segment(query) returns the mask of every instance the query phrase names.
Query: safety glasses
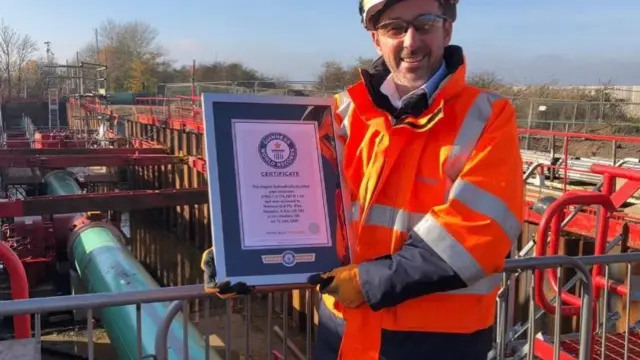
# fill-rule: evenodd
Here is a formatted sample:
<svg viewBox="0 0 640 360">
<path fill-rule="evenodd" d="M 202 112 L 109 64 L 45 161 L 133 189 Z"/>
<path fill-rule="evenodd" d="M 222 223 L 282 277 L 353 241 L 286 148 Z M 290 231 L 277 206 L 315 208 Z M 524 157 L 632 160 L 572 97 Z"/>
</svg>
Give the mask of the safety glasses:
<svg viewBox="0 0 640 360">
<path fill-rule="evenodd" d="M 416 32 L 421 35 L 430 34 L 447 19 L 445 16 L 434 14 L 422 14 L 411 21 L 407 21 L 400 19 L 394 19 L 385 21 L 379 24 L 376 28 L 382 36 L 390 38 L 402 38 L 412 26 Z"/>
</svg>

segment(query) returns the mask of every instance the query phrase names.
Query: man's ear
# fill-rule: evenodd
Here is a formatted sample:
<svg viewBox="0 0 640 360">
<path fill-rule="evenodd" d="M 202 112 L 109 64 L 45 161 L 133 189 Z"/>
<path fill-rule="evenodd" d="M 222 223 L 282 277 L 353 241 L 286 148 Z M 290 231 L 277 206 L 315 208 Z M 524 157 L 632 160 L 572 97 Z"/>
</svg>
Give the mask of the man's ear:
<svg viewBox="0 0 640 360">
<path fill-rule="evenodd" d="M 376 31 L 371 31 L 370 34 L 375 47 L 378 53 L 378 55 L 382 55 L 381 47 L 380 44 L 380 40 L 378 35 Z"/>
</svg>

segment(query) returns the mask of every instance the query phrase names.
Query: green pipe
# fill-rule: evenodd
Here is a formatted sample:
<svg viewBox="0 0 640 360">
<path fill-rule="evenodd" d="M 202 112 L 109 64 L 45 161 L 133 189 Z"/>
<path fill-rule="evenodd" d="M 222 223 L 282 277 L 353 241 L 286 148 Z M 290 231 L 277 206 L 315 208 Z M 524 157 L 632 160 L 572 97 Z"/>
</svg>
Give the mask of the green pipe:
<svg viewBox="0 0 640 360">
<path fill-rule="evenodd" d="M 127 249 L 121 245 L 121 242 L 115 234 L 118 230 L 109 224 L 96 222 L 87 225 L 79 230 L 74 231 L 71 250 L 75 266 L 88 291 L 92 293 L 111 293 L 159 288 L 159 286 Z M 118 355 L 118 359 L 137 359 L 137 317 L 135 305 L 104 308 L 101 312 L 101 320 Z M 140 316 L 142 333 L 141 339 L 142 355 L 155 354 L 155 345 L 156 331 L 167 313 L 169 304 L 165 303 L 142 304 Z M 173 321 L 168 334 L 168 359 L 182 359 L 184 345 L 183 340 L 184 320 L 180 312 Z M 188 337 L 189 359 L 204 359 L 205 342 L 199 331 L 189 321 L 188 326 Z"/>
<path fill-rule="evenodd" d="M 74 178 L 74 173 L 69 171 L 63 170 L 55 170 L 45 175 L 44 180 L 46 186 L 46 190 L 47 195 L 72 195 L 81 194 L 82 190 L 77 182 Z"/>
<path fill-rule="evenodd" d="M 126 291 L 137 291 L 155 289 L 160 287 L 157 283 L 127 249 L 123 245 L 121 232 L 110 223 L 92 222 L 73 230 L 69 237 L 69 255 L 81 280 L 89 293 L 114 293 Z M 120 360 L 138 359 L 137 312 L 135 305 L 104 308 L 100 310 L 101 321 Z M 155 345 L 156 331 L 168 312 L 169 304 L 165 303 L 142 304 L 140 313 L 141 325 L 141 343 L 142 355 L 155 355 Z M 55 171 L 48 174 L 45 178 L 47 193 L 51 195 L 77 194 L 82 192 L 70 173 L 66 171 Z M 167 339 L 168 349 L 168 359 L 174 360 L 183 359 L 184 343 L 184 320 L 181 312 L 172 321 Z M 205 344 L 202 334 L 188 321 L 188 338 L 186 343 L 189 351 L 189 359 L 205 359 Z M 221 359 L 211 348 L 209 359 Z"/>
</svg>

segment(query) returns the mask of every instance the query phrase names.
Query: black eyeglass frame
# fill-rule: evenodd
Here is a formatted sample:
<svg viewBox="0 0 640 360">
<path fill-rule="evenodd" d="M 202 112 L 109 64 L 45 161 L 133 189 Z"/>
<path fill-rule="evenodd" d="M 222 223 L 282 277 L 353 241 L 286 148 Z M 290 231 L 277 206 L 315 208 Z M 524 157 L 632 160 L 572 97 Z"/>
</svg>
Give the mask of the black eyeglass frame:
<svg viewBox="0 0 640 360">
<path fill-rule="evenodd" d="M 432 21 L 441 21 L 443 23 L 449 20 L 446 16 L 438 14 L 432 14 L 428 13 L 419 15 L 410 21 L 399 19 L 393 19 L 385 21 L 375 26 L 375 30 L 381 32 L 385 36 L 391 38 L 400 38 L 404 36 L 408 31 L 410 27 L 413 27 L 415 31 L 421 34 L 425 33 L 424 30 L 419 28 L 417 22 L 427 20 L 427 22 Z M 389 32 L 388 25 L 398 24 L 402 25 L 400 29 L 397 29 L 402 33 L 395 35 L 390 35 Z M 428 29 L 426 33 L 430 32 Z"/>
</svg>

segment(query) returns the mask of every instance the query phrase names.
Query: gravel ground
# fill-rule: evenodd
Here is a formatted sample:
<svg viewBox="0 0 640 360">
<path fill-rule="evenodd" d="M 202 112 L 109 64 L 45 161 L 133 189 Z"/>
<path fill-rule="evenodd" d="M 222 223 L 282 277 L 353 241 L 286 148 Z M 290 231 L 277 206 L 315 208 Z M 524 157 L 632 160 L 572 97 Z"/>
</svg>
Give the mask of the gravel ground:
<svg viewBox="0 0 640 360">
<path fill-rule="evenodd" d="M 84 330 L 70 330 L 53 333 L 42 337 L 42 360 L 81 359 L 88 359 L 88 351 L 87 332 Z M 108 336 L 105 330 L 99 328 L 94 330 L 94 356 L 95 360 L 112 360 L 117 359 L 114 349 L 110 345 Z"/>
</svg>

